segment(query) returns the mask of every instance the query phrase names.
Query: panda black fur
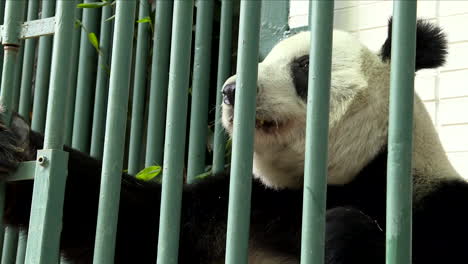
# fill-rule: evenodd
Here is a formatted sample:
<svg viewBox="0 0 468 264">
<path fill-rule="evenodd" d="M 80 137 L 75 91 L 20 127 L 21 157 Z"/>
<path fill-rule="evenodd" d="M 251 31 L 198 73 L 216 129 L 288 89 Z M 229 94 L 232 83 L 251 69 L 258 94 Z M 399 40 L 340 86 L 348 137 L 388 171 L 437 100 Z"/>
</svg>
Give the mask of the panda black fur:
<svg viewBox="0 0 468 264">
<path fill-rule="evenodd" d="M 389 66 L 385 61 L 390 55 L 384 51 L 379 56 L 370 52 L 347 33 L 336 31 L 334 37 L 332 86 L 331 95 L 328 204 L 326 238 L 326 264 L 384 263 L 385 194 L 388 85 Z M 257 99 L 257 118 L 267 122 L 258 122 L 255 139 L 254 179 L 252 193 L 249 264 L 299 264 L 302 203 L 302 179 L 305 125 L 305 104 L 307 76 L 308 33 L 300 33 L 279 43 L 259 66 L 259 91 Z M 468 234 L 468 215 L 463 208 L 468 202 L 468 187 L 453 170 L 445 156 L 431 122 L 420 100 L 415 98 L 414 176 L 415 182 L 414 263 L 460 263 L 468 259 L 465 239 Z M 224 254 L 229 184 L 228 176 L 218 175 L 192 185 L 184 186 L 179 254 L 179 263 L 223 263 Z M 66 148 L 69 153 L 68 173 L 65 199 L 61 245 L 62 254 L 75 263 L 92 263 L 101 170 L 101 163 L 85 154 Z M 139 181 L 123 173 L 116 247 L 115 263 L 154 263 L 157 247 L 160 195 L 160 184 Z M 0 126 L 0 171 L 4 174 L 15 169 L 20 161 L 35 159 L 37 149 L 42 148 L 42 136 L 32 132 L 23 120 L 15 115 L 12 128 Z M 7 224 L 27 228 L 30 210 L 32 181 L 8 182 L 4 219 Z M 231 130 L 232 107 L 228 97 L 223 107 L 223 122 L 227 130 Z M 418 40 L 421 34 L 429 41 L 445 42 L 442 38 L 432 38 L 434 32 L 418 26 Z M 235 76 L 226 81 L 226 87 L 235 88 Z M 433 54 L 442 63 L 443 52 Z M 428 67 L 425 63 L 417 63 L 417 67 Z M 426 54 L 427 49 L 417 51 Z"/>
</svg>

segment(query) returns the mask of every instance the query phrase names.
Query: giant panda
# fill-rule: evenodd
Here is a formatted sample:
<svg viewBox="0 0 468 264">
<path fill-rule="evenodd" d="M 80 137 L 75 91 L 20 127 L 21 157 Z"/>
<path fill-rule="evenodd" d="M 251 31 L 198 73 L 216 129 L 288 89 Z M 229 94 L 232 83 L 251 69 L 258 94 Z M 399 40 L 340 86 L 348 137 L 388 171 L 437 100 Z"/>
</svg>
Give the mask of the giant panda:
<svg viewBox="0 0 468 264">
<path fill-rule="evenodd" d="M 370 51 L 348 33 L 336 30 L 334 34 L 331 95 L 325 256 L 327 264 L 384 263 L 385 245 L 385 195 L 387 130 L 390 44 L 389 38 L 378 55 Z M 309 41 L 309 32 L 302 32 L 279 42 L 259 65 L 257 105 L 257 120 L 255 132 L 254 161 L 248 264 L 299 264 L 302 205 L 302 194 Z M 414 156 L 414 230 L 413 263 L 459 263 L 468 259 L 464 238 L 468 236 L 467 215 L 463 209 L 468 202 L 468 186 L 449 164 L 429 117 L 420 99 L 415 97 Z M 184 187 L 182 205 L 179 253 L 178 263 L 204 264 L 224 262 L 229 184 L 229 175 L 217 175 Z M 60 247 L 62 255 L 72 263 L 92 263 L 101 172 L 101 162 L 68 147 L 63 148 L 69 153 L 68 170 Z M 156 257 L 161 186 L 157 183 L 140 181 L 123 173 L 115 256 L 115 263 L 154 263 Z M 22 118 L 14 113 L 10 127 L 0 124 L 0 173 L 4 177 L 15 171 L 20 161 L 35 160 L 37 150 L 42 148 L 43 137 L 29 128 Z M 28 181 L 7 182 L 4 221 L 7 225 L 24 229 L 28 227 L 31 204 L 32 182 Z M 417 33 L 418 40 L 416 69 L 438 67 L 444 62 L 446 40 L 438 28 L 419 21 Z M 236 75 L 227 80 L 223 88 L 223 126 L 232 134 L 232 124 Z"/>
<path fill-rule="evenodd" d="M 333 36 L 328 147 L 327 210 L 345 206 L 349 210 L 356 210 L 369 217 L 384 230 L 385 223 L 387 155 L 391 28 L 390 20 L 388 37 L 379 54 L 374 54 L 354 38 L 351 34 L 335 30 Z M 253 175 L 266 186 L 275 189 L 302 189 L 303 180 L 309 53 L 310 33 L 304 31 L 277 44 L 266 58 L 258 66 L 258 73 Z M 416 95 L 414 101 L 414 144 L 412 157 L 413 197 L 413 263 L 460 263 L 468 261 L 466 250 L 468 230 L 464 223 L 468 220 L 468 214 L 463 209 L 468 200 L 468 185 L 451 165 L 444 151 L 431 119 L 420 98 Z M 347 239 L 360 235 L 349 228 L 372 228 L 372 223 L 353 225 L 357 215 L 342 212 L 337 215 L 343 217 L 341 224 L 327 218 L 327 245 L 335 253 L 326 255 L 342 263 L 384 263 L 384 236 L 373 232 L 374 244 L 367 249 L 369 253 L 379 252 L 378 256 L 352 255 L 361 251 L 347 252 L 346 248 L 354 250 L 353 243 L 344 243 Z M 417 24 L 417 50 L 415 71 L 441 66 L 445 61 L 447 45 L 444 34 L 440 28 L 420 19 Z M 228 132 L 232 133 L 233 111 L 236 75 L 227 80 L 224 88 L 223 123 Z"/>
</svg>

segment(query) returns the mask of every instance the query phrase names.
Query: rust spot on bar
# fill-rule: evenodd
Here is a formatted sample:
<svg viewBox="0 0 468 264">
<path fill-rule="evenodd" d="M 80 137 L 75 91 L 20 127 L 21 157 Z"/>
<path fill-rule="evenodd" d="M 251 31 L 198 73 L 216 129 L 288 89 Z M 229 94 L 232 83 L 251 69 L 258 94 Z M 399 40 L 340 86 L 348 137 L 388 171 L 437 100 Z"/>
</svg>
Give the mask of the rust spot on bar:
<svg viewBox="0 0 468 264">
<path fill-rule="evenodd" d="M 12 51 L 17 52 L 19 50 L 20 46 L 21 45 L 13 44 L 4 44 L 4 50 L 7 51 Z"/>
</svg>

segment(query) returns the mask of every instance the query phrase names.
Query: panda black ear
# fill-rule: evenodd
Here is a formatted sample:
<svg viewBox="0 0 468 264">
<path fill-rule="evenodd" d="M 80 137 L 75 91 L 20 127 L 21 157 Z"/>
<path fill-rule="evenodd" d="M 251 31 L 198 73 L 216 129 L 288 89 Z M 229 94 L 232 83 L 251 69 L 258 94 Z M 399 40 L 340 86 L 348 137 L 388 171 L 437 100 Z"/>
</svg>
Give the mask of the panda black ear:
<svg viewBox="0 0 468 264">
<path fill-rule="evenodd" d="M 426 68 L 436 68 L 441 66 L 445 63 L 447 54 L 447 41 L 446 36 L 442 29 L 436 25 L 421 19 L 417 19 L 416 40 L 416 52 L 415 71 Z M 392 27 L 392 18 L 390 18 L 388 24 L 388 36 L 380 51 L 380 55 L 383 61 L 388 61 L 391 57 Z"/>
</svg>

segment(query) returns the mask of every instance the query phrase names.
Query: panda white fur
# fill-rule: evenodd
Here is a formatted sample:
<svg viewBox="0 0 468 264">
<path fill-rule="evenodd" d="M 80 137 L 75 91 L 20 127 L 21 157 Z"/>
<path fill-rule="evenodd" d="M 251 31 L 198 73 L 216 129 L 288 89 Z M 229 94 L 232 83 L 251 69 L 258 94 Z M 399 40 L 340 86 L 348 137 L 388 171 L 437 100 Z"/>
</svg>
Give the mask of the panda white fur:
<svg viewBox="0 0 468 264">
<path fill-rule="evenodd" d="M 384 45 L 380 56 L 372 53 L 347 33 L 334 31 L 329 147 L 329 170 L 326 224 L 326 264 L 367 264 L 384 263 L 385 191 L 389 69 L 389 39 Z M 305 104 L 308 70 L 309 34 L 304 31 L 279 43 L 259 66 L 257 106 L 257 126 L 255 140 L 254 179 L 252 189 L 251 220 L 249 250 L 249 264 L 299 264 L 302 204 L 302 186 L 304 156 Z M 415 98 L 414 176 L 415 182 L 414 263 L 461 263 L 467 259 L 468 214 L 464 208 L 468 202 L 468 187 L 450 165 L 444 153 L 431 122 L 420 100 Z M 228 176 L 218 175 L 184 187 L 182 205 L 179 256 L 178 262 L 194 264 L 224 263 L 229 182 Z M 92 263 L 101 171 L 101 162 L 65 146 L 69 154 L 68 171 L 60 246 L 62 254 L 73 263 Z M 154 263 L 156 257 L 161 186 L 157 183 L 143 182 L 123 173 L 115 256 L 115 263 Z M 37 149 L 42 148 L 42 136 L 30 130 L 27 124 L 18 116 L 14 114 L 11 128 L 0 125 L 0 172 L 4 175 L 15 170 L 21 161 L 34 160 Z M 29 223 L 32 181 L 8 182 L 4 221 L 9 225 L 26 229 Z M 439 30 L 426 23 L 418 23 L 417 69 L 437 67 L 442 63 L 445 53 L 445 41 Z M 236 77 L 231 77 L 224 86 L 223 123 L 227 130 L 231 131 L 232 108 Z"/>
<path fill-rule="evenodd" d="M 351 183 L 362 169 L 380 153 L 387 143 L 388 116 L 389 78 L 390 68 L 388 63 L 383 62 L 381 57 L 371 52 L 349 33 L 336 30 L 333 33 L 333 52 L 330 100 L 330 111 L 328 184 L 341 185 Z M 275 188 L 296 188 L 301 186 L 303 181 L 304 155 L 306 117 L 307 69 L 300 66 L 308 64 L 309 42 L 309 32 L 302 32 L 279 43 L 258 67 L 257 124 L 266 123 L 265 127 L 257 127 L 255 135 L 254 176 L 259 178 L 265 185 Z M 436 186 L 433 184 L 448 178 L 460 178 L 447 159 L 430 118 L 419 97 L 415 96 L 414 154 L 413 158 L 416 194 L 422 196 Z M 227 95 L 233 90 L 232 85 L 236 79 L 235 75 L 226 81 L 225 100 L 223 107 L 223 123 L 228 131 L 232 133 L 232 121 L 233 110 Z M 419 21 L 420 30 L 432 25 Z M 442 54 L 431 54 L 436 57 L 446 55 L 441 49 Z M 417 50 L 420 52 L 432 52 L 432 50 Z"/>
</svg>

